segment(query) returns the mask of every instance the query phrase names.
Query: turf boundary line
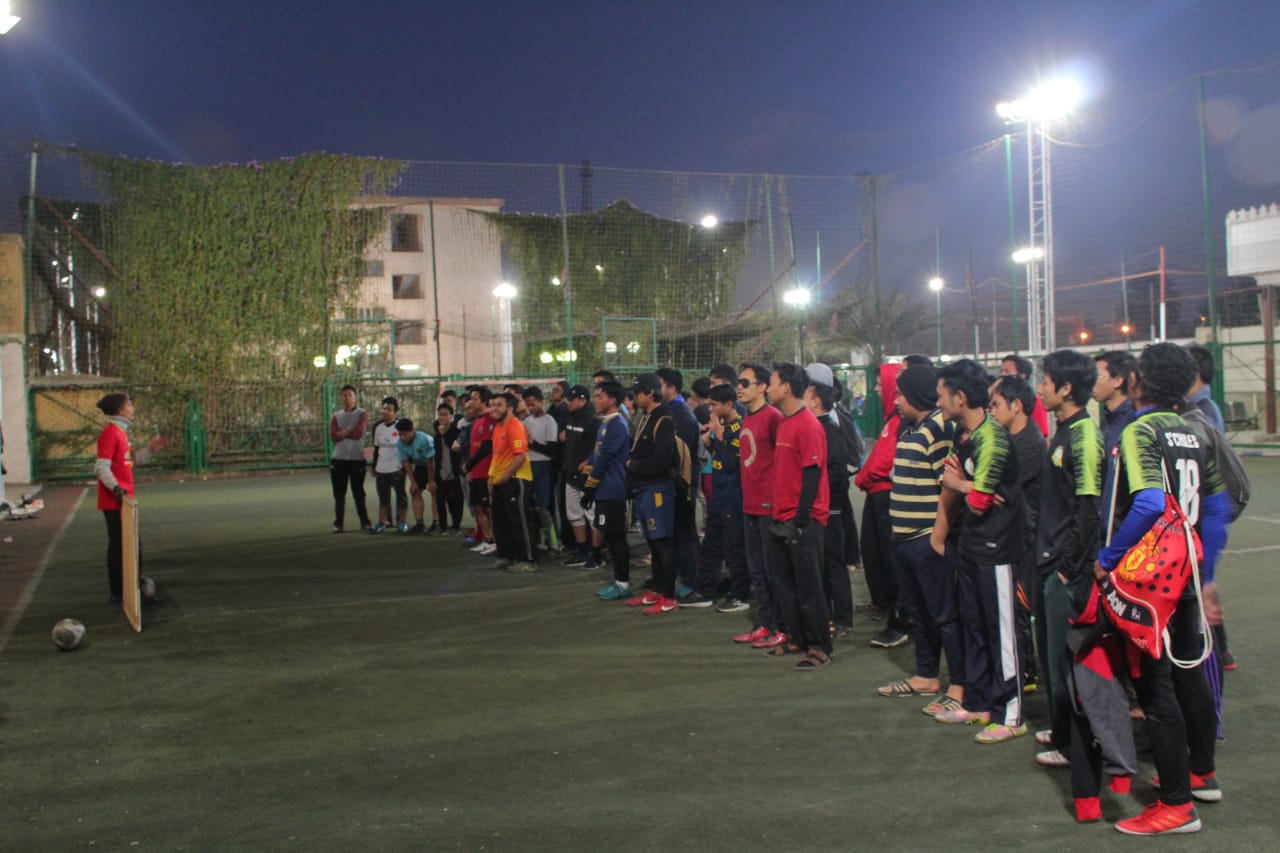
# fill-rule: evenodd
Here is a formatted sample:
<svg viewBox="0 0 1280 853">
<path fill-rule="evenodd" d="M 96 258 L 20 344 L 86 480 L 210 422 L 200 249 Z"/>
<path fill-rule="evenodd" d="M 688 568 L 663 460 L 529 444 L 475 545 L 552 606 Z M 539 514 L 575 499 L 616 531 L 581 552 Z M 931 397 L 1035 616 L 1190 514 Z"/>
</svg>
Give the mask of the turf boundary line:
<svg viewBox="0 0 1280 853">
<path fill-rule="evenodd" d="M 53 557 L 55 551 L 67 529 L 75 517 L 88 490 L 87 486 L 74 501 L 69 512 L 52 537 L 32 576 L 29 578 L 5 624 L 0 629 L 0 654 L 4 651 L 35 591 Z"/>
</svg>

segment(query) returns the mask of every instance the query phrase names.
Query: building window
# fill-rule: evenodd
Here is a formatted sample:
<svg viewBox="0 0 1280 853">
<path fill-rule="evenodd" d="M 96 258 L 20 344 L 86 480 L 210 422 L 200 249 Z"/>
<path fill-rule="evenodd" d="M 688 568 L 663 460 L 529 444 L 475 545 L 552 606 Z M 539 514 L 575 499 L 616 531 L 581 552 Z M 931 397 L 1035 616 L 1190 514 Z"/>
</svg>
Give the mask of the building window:
<svg viewBox="0 0 1280 853">
<path fill-rule="evenodd" d="M 419 225 L 419 216 L 415 214 L 392 214 L 391 219 L 391 249 L 395 252 L 422 252 L 422 247 Z"/>
<path fill-rule="evenodd" d="M 364 321 L 380 320 L 385 318 L 385 308 L 378 306 L 373 307 L 357 307 L 356 312 L 356 319 Z"/>
<path fill-rule="evenodd" d="M 425 343 L 424 323 L 420 321 L 402 321 L 396 323 L 396 345 L 420 345 Z"/>
<path fill-rule="evenodd" d="M 393 299 L 421 299 L 423 295 L 418 274 L 392 275 Z"/>
<path fill-rule="evenodd" d="M 381 260 L 366 260 L 365 273 L 365 277 L 382 277 L 384 274 L 384 262 Z"/>
</svg>

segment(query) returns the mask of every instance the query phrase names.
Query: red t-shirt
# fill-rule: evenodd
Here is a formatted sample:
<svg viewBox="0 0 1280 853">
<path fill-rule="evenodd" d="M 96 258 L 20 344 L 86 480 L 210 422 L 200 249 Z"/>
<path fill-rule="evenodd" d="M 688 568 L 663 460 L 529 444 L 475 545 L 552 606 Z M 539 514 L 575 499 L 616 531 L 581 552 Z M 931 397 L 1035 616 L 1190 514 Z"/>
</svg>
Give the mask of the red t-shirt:
<svg viewBox="0 0 1280 853">
<path fill-rule="evenodd" d="M 130 495 L 134 496 L 133 459 L 126 431 L 114 423 L 109 423 L 100 434 L 97 443 L 97 458 L 111 460 L 111 473 L 123 489 Z M 121 508 L 121 501 L 99 479 L 97 507 L 101 510 L 117 510 Z"/>
<path fill-rule="evenodd" d="M 495 423 L 487 412 L 471 426 L 468 456 L 473 456 L 478 452 L 482 443 L 492 440 Z M 493 455 L 491 451 L 480 463 L 468 471 L 467 478 L 471 480 L 487 480 Z"/>
<path fill-rule="evenodd" d="M 774 447 L 778 426 L 784 420 L 781 412 L 773 405 L 765 405 L 757 411 L 744 415 L 740 438 L 741 479 L 742 484 L 744 513 L 759 516 L 770 516 L 773 498 L 772 471 L 775 451 Z"/>
<path fill-rule="evenodd" d="M 1049 424 L 1048 415 L 1040 398 L 1036 396 L 1033 411 L 1031 414 L 1031 419 L 1045 437 L 1049 436 Z"/>
<path fill-rule="evenodd" d="M 806 406 L 790 417 L 785 417 L 778 427 L 773 462 L 773 497 L 772 518 L 780 522 L 794 519 L 799 504 L 803 467 L 817 466 L 820 473 L 817 492 L 810 514 L 812 519 L 825 527 L 829 516 L 829 486 L 826 468 L 827 452 L 825 431 L 812 412 Z"/>
</svg>

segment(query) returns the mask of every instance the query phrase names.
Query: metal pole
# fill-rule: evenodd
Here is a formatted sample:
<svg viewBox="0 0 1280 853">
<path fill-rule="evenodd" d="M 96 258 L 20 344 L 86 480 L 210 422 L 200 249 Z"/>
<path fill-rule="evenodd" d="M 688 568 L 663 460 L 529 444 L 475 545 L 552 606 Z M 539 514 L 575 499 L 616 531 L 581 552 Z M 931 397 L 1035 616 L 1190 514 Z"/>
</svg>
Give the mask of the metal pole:
<svg viewBox="0 0 1280 853">
<path fill-rule="evenodd" d="M 973 332 L 973 348 L 974 360 L 978 359 L 980 349 L 976 287 L 972 272 L 972 253 L 970 249 L 966 278 L 967 287 L 969 291 L 971 306 L 971 316 Z"/>
<path fill-rule="evenodd" d="M 1216 297 L 1216 265 L 1214 231 L 1212 212 L 1211 185 L 1208 154 L 1206 105 L 1204 76 L 1198 77 L 1198 109 L 1202 183 L 1202 205 L 1203 209 L 1206 265 L 1206 283 L 1209 323 L 1211 331 L 1210 349 L 1214 356 L 1218 366 L 1211 384 L 1211 395 L 1220 408 L 1225 408 L 1224 351 L 1221 344 L 1219 330 L 1219 310 Z"/>
<path fill-rule="evenodd" d="M 1275 286 L 1263 286 L 1262 322 L 1264 335 L 1264 374 L 1266 390 L 1265 395 L 1265 425 L 1268 435 L 1275 435 L 1277 428 L 1276 382 L 1274 344 Z"/>
<path fill-rule="evenodd" d="M 566 308 L 567 351 L 569 355 L 567 374 L 569 383 L 577 383 L 576 362 L 572 357 L 574 350 L 574 334 L 572 308 L 572 276 L 570 270 L 570 254 L 567 224 L 567 203 L 565 181 L 565 168 L 562 163 L 559 167 L 559 182 L 561 217 L 562 255 L 563 271 L 561 276 Z"/>
<path fill-rule="evenodd" d="M 1165 247 L 1161 246 L 1159 250 L 1159 340 L 1164 342 L 1167 338 L 1167 272 Z"/>
<path fill-rule="evenodd" d="M 935 291 L 936 310 L 937 332 L 937 353 L 940 359 L 943 352 L 942 333 L 942 320 L 941 305 L 940 301 L 941 297 L 941 289 Z"/>
<path fill-rule="evenodd" d="M 428 200 L 430 246 L 431 250 L 431 266 L 435 323 L 434 337 L 437 362 L 436 375 L 444 376 L 441 352 L 441 330 L 436 249 L 436 238 L 434 224 L 434 200 Z"/>
<path fill-rule="evenodd" d="M 1051 150 L 1052 143 L 1043 124 L 1040 129 L 1041 141 L 1044 218 L 1044 238 L 1043 242 L 1044 262 L 1045 336 L 1046 352 L 1052 352 L 1056 347 L 1056 311 L 1052 210 Z"/>
<path fill-rule="evenodd" d="M 1012 150 L 1012 137 L 1007 133 L 1004 138 L 1005 148 L 1007 203 L 1009 234 L 1010 275 L 1012 330 L 1012 339 L 1015 352 L 1017 351 L 1019 330 L 1018 325 L 1017 292 L 1016 282 L 1017 278 L 1017 264 L 1012 259 L 1013 252 L 1017 251 L 1015 217 Z M 995 294 L 993 289 L 993 329 L 994 331 L 994 314 Z M 995 344 L 995 335 L 993 331 L 993 351 L 999 351 Z"/>
</svg>

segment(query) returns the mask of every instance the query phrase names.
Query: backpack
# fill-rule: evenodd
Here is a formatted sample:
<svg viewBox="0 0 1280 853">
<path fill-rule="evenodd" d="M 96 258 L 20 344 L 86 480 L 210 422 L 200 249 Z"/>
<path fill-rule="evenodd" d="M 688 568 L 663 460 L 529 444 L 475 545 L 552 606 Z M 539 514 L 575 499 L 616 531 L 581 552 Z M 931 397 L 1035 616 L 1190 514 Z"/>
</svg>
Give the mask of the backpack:
<svg viewBox="0 0 1280 853">
<path fill-rule="evenodd" d="M 848 467 L 850 471 L 857 471 L 861 467 L 866 451 L 864 439 L 859 428 L 848 412 L 838 405 L 834 407 L 841 432 L 844 437 L 849 456 Z"/>
<path fill-rule="evenodd" d="M 675 433 L 676 462 L 671 472 L 671 477 L 676 484 L 689 489 L 693 483 L 694 472 L 692 458 L 687 444 Z M 632 447 L 639 441 L 642 430 L 638 429 L 633 432 Z M 669 416 L 664 415 L 654 422 L 655 436 L 658 424 L 664 419 L 671 420 Z M 674 432 L 674 422 L 672 420 Z"/>
<path fill-rule="evenodd" d="M 1210 448 L 1232 504 L 1231 522 L 1237 520 L 1246 507 L 1250 498 L 1251 484 L 1239 458 L 1225 438 L 1209 420 L 1203 412 L 1194 406 L 1189 406 L 1181 414 L 1183 418 L 1194 431 Z"/>
<path fill-rule="evenodd" d="M 688 489 L 692 486 L 694 474 L 693 462 L 689 447 L 677 432 L 675 437 L 676 451 L 676 462 L 672 472 L 672 476 L 676 484 Z M 673 420 L 673 432 L 675 425 Z"/>
</svg>

